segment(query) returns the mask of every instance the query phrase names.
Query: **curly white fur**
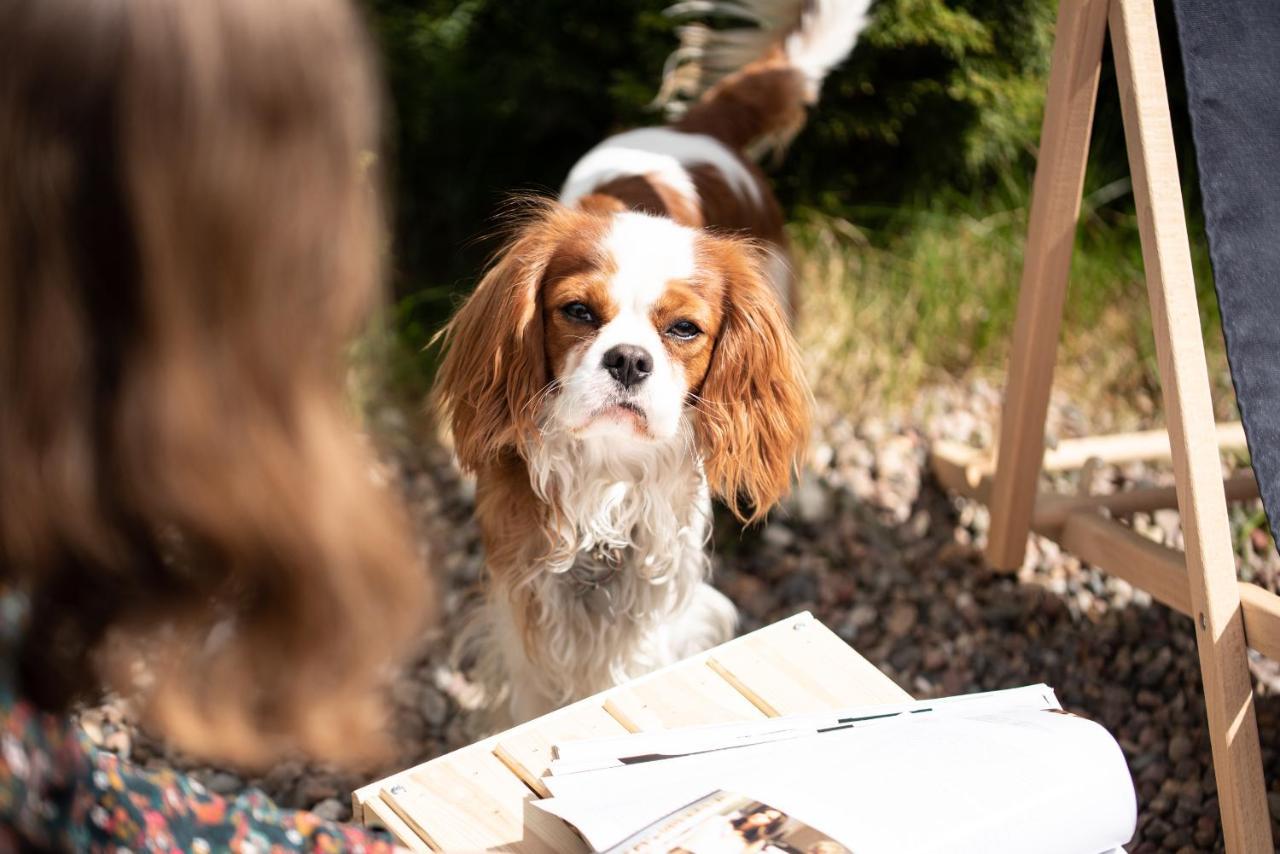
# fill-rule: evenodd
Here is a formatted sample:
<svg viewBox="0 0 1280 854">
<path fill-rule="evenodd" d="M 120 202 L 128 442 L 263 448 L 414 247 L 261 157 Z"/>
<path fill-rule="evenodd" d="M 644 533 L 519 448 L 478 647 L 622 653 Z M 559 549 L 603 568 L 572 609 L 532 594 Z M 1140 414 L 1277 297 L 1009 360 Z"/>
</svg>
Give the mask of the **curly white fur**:
<svg viewBox="0 0 1280 854">
<path fill-rule="evenodd" d="M 660 444 L 626 448 L 602 438 L 584 440 L 562 431 L 544 436 L 528 460 L 532 483 L 540 498 L 556 509 L 559 523 L 553 548 L 528 582 L 537 605 L 538 661 L 529 661 L 508 596 L 502 591 L 491 597 L 481 618 L 488 641 L 479 648 L 491 657 L 479 670 L 505 686 L 512 721 L 524 720 L 715 645 L 732 637 L 737 615 L 730 601 L 706 583 L 711 571 L 705 546 L 710 532 L 710 498 L 686 418 L 678 436 Z"/>
</svg>

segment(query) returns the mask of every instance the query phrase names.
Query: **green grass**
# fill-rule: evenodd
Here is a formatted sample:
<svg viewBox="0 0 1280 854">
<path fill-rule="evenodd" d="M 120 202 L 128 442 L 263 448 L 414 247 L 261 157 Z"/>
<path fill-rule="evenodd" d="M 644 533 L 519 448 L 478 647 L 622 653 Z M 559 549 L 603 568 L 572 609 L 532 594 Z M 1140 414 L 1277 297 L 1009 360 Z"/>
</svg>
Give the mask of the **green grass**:
<svg viewBox="0 0 1280 854">
<path fill-rule="evenodd" d="M 911 208 L 851 210 L 848 220 L 803 212 L 791 230 L 801 294 L 801 342 L 810 360 L 817 394 L 848 411 L 905 402 L 924 383 L 978 372 L 997 378 L 1005 372 L 1021 274 L 1027 217 L 1026 193 L 1015 191 L 975 197 L 940 197 Z M 1127 182 L 1105 186 L 1085 198 L 1076 240 L 1056 380 L 1082 404 L 1108 408 L 1118 424 L 1127 420 L 1117 409 L 1130 406 L 1134 420 L 1147 420 L 1159 407 L 1159 385 L 1136 216 L 1122 206 L 1128 195 Z M 1192 248 L 1207 354 L 1217 398 L 1229 412 L 1232 406 L 1205 243 L 1197 222 L 1192 220 Z M 859 227 L 858 221 L 878 223 L 875 228 Z"/>
</svg>

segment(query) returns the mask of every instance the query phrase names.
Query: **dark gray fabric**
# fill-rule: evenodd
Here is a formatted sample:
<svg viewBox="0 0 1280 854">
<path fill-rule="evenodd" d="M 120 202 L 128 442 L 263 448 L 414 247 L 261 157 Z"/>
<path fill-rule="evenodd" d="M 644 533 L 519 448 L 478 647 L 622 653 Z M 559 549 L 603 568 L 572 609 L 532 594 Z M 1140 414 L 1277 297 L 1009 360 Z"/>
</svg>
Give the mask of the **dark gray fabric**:
<svg viewBox="0 0 1280 854">
<path fill-rule="evenodd" d="M 1174 0 L 1207 233 L 1231 371 L 1254 468 L 1274 535 L 1280 540 L 1280 364 L 1280 0 Z"/>
</svg>

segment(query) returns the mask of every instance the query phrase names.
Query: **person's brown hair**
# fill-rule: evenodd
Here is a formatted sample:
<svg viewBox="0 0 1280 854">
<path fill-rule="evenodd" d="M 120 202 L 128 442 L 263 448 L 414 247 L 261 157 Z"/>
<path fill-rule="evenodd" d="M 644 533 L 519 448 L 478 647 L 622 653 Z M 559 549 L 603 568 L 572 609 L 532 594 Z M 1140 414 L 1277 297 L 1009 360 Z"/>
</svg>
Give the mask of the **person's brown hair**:
<svg viewBox="0 0 1280 854">
<path fill-rule="evenodd" d="M 45 709 L 60 710 L 94 695 L 103 681 L 137 682 L 136 652 L 146 655 L 143 706 L 154 726 L 183 750 L 253 765 L 295 749 L 334 760 L 364 759 L 378 748 L 387 670 L 418 636 L 428 596 L 399 508 L 372 480 L 371 460 L 357 436 L 342 391 L 346 338 L 359 328 L 379 281 L 380 203 L 369 165 L 378 141 L 378 101 L 365 34 L 345 0 L 42 0 L 0 3 L 0 583 L 29 599 L 29 622 L 18 657 L 24 690 Z"/>
</svg>

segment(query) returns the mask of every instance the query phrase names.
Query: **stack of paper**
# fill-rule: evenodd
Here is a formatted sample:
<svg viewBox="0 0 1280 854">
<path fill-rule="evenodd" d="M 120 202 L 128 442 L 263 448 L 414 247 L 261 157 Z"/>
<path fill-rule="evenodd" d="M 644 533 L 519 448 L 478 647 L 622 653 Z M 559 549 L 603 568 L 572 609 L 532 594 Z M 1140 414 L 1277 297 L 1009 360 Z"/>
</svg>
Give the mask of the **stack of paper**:
<svg viewBox="0 0 1280 854">
<path fill-rule="evenodd" d="M 777 718 L 761 722 L 692 728 L 558 744 L 545 784 L 553 796 L 536 804 L 573 825 L 596 850 L 690 851 L 698 839 L 705 851 L 794 851 L 794 839 L 808 840 L 813 851 L 851 850 L 862 854 L 922 852 L 1052 852 L 1095 854 L 1116 849 L 1131 837 L 1137 820 L 1133 784 L 1118 744 L 1100 725 L 1063 713 L 1051 688 L 1039 685 L 965 697 L 852 709 L 836 713 Z"/>
</svg>

